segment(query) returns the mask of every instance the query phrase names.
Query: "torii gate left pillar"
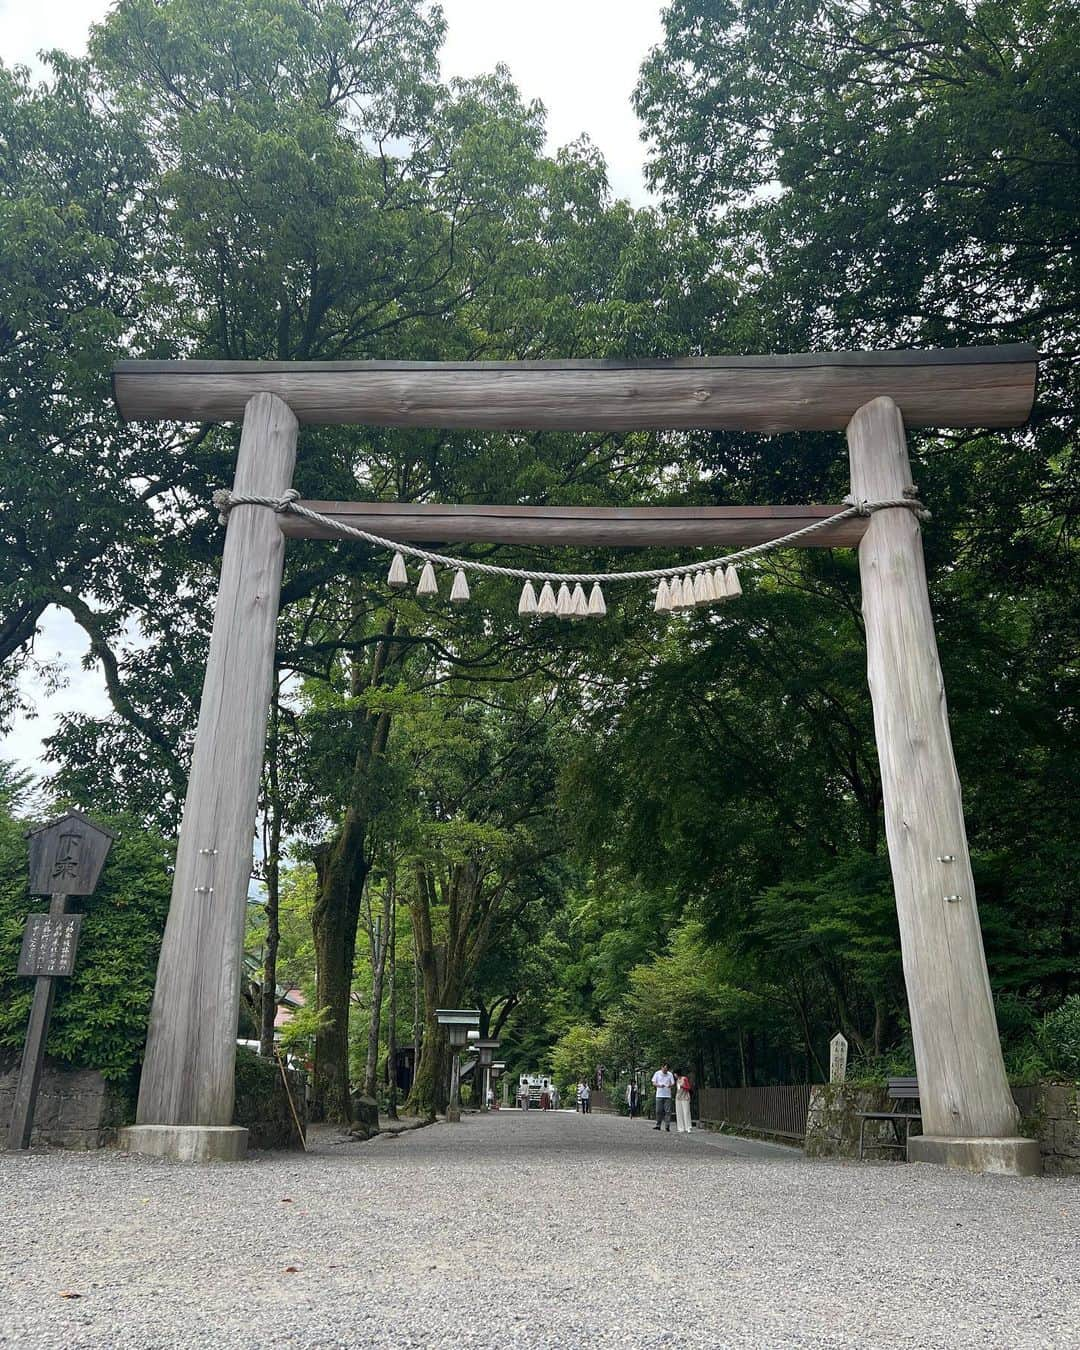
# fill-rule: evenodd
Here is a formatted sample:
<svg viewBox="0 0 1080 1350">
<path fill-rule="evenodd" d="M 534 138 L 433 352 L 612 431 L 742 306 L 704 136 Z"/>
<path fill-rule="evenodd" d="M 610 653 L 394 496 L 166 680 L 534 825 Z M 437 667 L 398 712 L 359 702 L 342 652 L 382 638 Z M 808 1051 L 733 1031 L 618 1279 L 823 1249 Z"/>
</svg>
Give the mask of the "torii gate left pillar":
<svg viewBox="0 0 1080 1350">
<path fill-rule="evenodd" d="M 237 506 L 228 517 L 220 583 L 174 876 L 171 904 L 160 957 L 139 1094 L 136 1125 L 120 1132 L 122 1148 L 188 1160 L 239 1159 L 247 1152 L 247 1130 L 233 1125 L 236 1031 L 247 893 L 251 875 L 253 836 L 271 690 L 284 541 L 274 513 L 258 506 Z M 279 496 L 291 486 L 299 425 L 287 403 L 271 393 L 257 393 L 246 404 L 234 485 L 235 493 Z"/>
</svg>

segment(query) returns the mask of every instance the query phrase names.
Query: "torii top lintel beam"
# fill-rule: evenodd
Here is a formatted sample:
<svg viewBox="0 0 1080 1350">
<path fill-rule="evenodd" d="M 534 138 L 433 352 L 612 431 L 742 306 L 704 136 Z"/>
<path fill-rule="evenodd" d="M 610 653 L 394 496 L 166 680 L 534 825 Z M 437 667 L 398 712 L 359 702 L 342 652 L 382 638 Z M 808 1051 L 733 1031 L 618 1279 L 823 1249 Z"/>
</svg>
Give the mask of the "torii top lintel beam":
<svg viewBox="0 0 1080 1350">
<path fill-rule="evenodd" d="M 290 406 L 300 422 L 500 430 L 556 429 L 573 431 L 714 429 L 773 432 L 843 429 L 860 406 L 881 395 L 894 399 L 909 427 L 998 427 L 1020 425 L 1030 416 L 1039 356 L 1033 347 L 1025 344 L 921 351 L 882 351 L 637 361 L 411 362 L 124 361 L 113 367 L 114 393 L 120 412 L 128 420 L 239 421 L 248 400 L 259 391 L 276 394 Z"/>
</svg>

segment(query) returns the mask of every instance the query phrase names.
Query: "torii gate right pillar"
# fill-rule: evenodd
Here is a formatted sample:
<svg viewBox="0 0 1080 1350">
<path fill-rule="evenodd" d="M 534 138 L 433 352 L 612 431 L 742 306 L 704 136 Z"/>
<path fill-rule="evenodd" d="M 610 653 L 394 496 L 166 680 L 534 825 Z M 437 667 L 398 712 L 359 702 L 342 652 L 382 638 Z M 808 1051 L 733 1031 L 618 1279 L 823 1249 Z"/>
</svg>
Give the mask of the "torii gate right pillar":
<svg viewBox="0 0 1080 1350">
<path fill-rule="evenodd" d="M 886 833 L 898 913 L 905 976 L 925 1133 L 909 1140 L 908 1159 L 990 1172 L 1030 1175 L 1042 1170 L 1038 1142 L 1017 1136 L 1018 1113 L 1006 1078 L 984 952 L 942 676 L 930 608 L 919 522 L 912 510 L 900 508 L 875 511 L 859 548 L 868 671 L 882 781 Z M 899 499 L 912 485 L 902 414 L 891 398 L 877 398 L 857 410 L 847 428 L 853 495 L 862 500 Z"/>
</svg>

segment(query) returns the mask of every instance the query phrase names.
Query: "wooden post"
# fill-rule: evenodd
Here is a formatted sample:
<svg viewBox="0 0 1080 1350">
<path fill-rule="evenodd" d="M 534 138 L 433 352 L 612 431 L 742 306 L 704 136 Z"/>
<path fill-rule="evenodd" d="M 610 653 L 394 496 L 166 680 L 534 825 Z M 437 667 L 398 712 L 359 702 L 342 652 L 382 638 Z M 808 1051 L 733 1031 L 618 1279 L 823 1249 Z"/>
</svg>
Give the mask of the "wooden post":
<svg viewBox="0 0 1080 1350">
<path fill-rule="evenodd" d="M 219 591 L 178 849 L 171 904 L 159 963 L 135 1126 L 122 1141 L 129 1149 L 191 1157 L 238 1156 L 247 1139 L 183 1139 L 179 1130 L 157 1133 L 140 1127 L 232 1127 L 234 1099 L 234 1069 L 245 914 L 251 872 L 254 825 L 270 698 L 284 542 L 274 513 L 262 506 L 237 506 L 228 518 Z M 296 454 L 297 421 L 287 404 L 273 394 L 258 393 L 246 405 L 233 491 L 277 497 L 290 487 Z"/>
<path fill-rule="evenodd" d="M 449 1099 L 446 1116 L 447 1122 L 460 1122 L 460 1052 L 455 1046 L 452 1056 L 451 1081 Z"/>
<path fill-rule="evenodd" d="M 984 953 L 941 672 L 929 600 L 919 522 L 912 510 L 897 508 L 875 512 L 859 549 L 869 679 L 882 781 L 886 830 L 898 914 L 925 1138 L 909 1150 L 909 1156 L 983 1170 L 1029 1172 L 1039 1164 L 1035 1142 L 1016 1139 L 1018 1115 L 1006 1078 Z M 912 486 L 902 414 L 890 398 L 876 398 L 857 410 L 847 429 L 853 494 L 863 500 L 901 498 Z"/>
<path fill-rule="evenodd" d="M 26 1149 L 30 1147 L 36 1102 L 40 1083 L 56 987 L 56 976 L 39 975 L 35 980 L 31 1009 L 9 1127 L 7 1149 Z M 68 913 L 68 894 L 51 895 L 49 915 L 63 915 Z"/>
</svg>

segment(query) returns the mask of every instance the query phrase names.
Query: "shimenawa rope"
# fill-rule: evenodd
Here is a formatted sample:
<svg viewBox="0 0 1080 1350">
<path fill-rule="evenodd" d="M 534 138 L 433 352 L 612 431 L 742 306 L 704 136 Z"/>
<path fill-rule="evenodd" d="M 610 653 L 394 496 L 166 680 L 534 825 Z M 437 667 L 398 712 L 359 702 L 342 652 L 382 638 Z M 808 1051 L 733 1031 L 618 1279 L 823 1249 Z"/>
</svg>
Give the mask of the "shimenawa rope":
<svg viewBox="0 0 1080 1350">
<path fill-rule="evenodd" d="M 278 497 L 249 494 L 233 494 L 226 488 L 213 493 L 212 501 L 224 525 L 231 508 L 244 505 L 262 506 L 281 514 L 293 514 L 330 530 L 340 537 L 354 538 L 369 545 L 459 571 L 531 581 L 585 584 L 656 580 L 690 576 L 747 561 L 787 547 L 815 533 L 857 516 L 868 516 L 879 510 L 899 508 L 911 510 L 921 520 L 930 519 L 930 512 L 918 501 L 913 489 L 905 497 L 872 501 L 844 498 L 850 504 L 843 510 L 783 536 L 716 558 L 692 562 L 673 567 L 613 572 L 581 573 L 561 573 L 500 566 L 438 553 L 371 533 L 322 514 L 299 504 L 299 493 L 292 488 Z"/>
</svg>

